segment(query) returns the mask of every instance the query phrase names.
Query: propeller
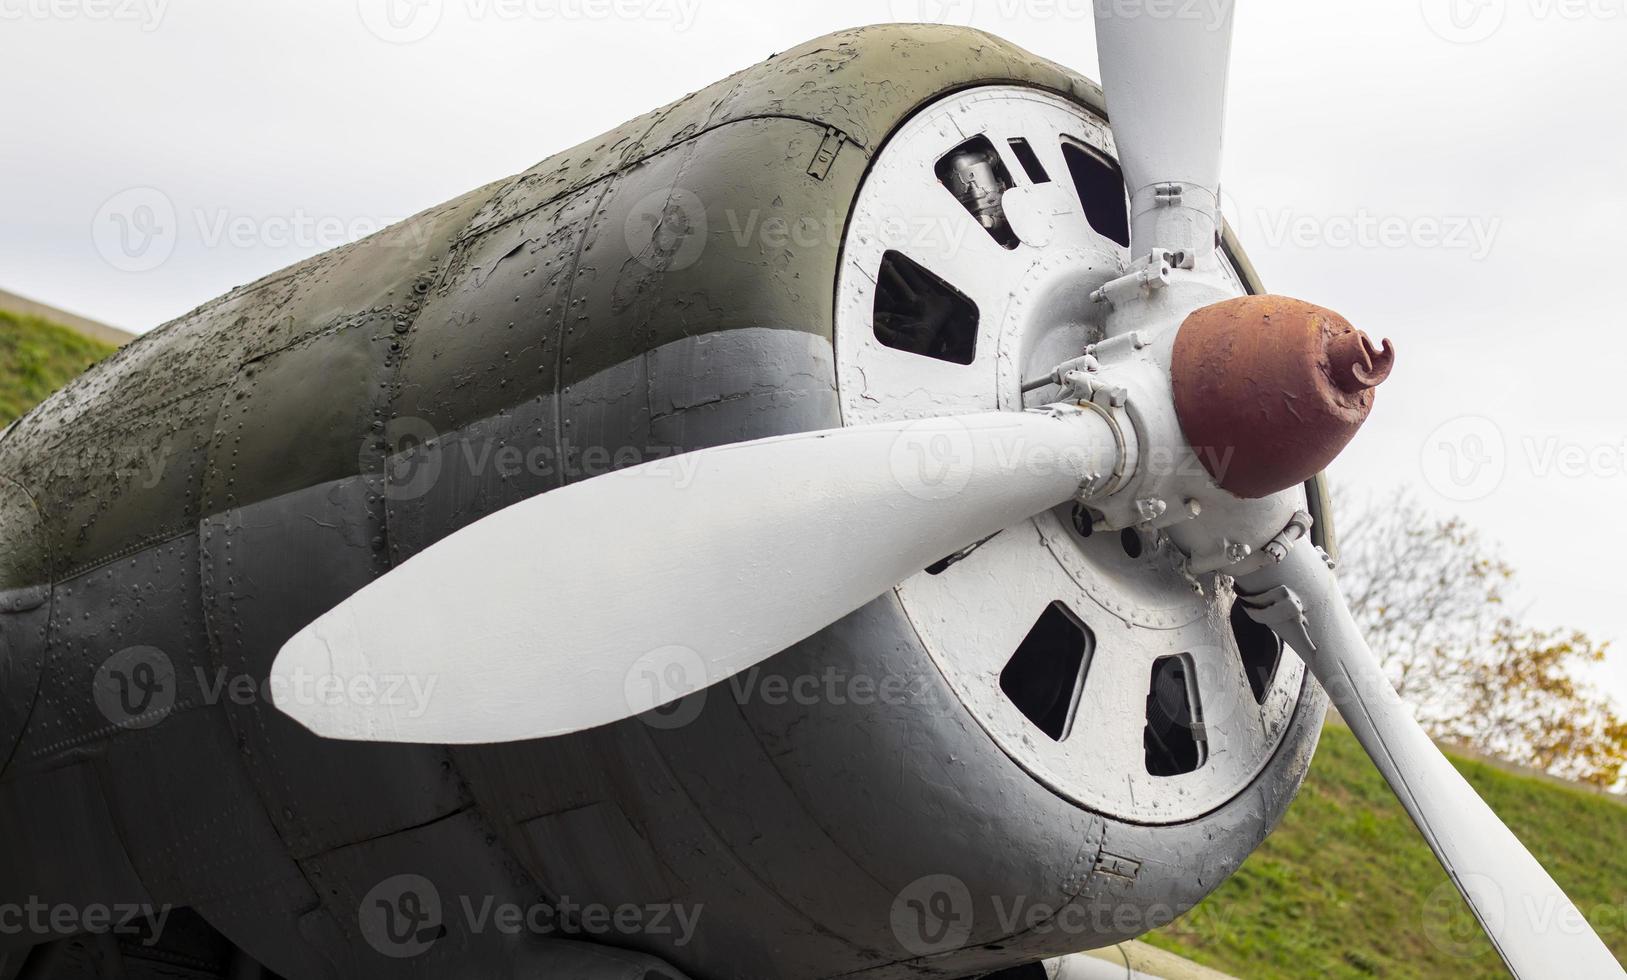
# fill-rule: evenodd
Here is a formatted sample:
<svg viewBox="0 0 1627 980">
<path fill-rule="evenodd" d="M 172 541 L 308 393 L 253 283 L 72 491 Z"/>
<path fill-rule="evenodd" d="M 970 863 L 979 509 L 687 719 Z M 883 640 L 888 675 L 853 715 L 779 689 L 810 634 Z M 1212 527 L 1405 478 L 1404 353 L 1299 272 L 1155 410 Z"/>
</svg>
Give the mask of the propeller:
<svg viewBox="0 0 1627 980">
<path fill-rule="evenodd" d="M 1517 977 L 1622 975 L 1611 954 L 1540 865 L 1467 785 L 1407 714 L 1361 638 L 1329 569 L 1308 545 L 1293 546 L 1304 520 L 1276 521 L 1292 498 L 1283 491 L 1327 462 L 1365 417 L 1391 357 L 1330 312 L 1280 299 L 1247 298 L 1195 309 L 1152 304 L 1133 338 L 1138 360 L 1115 381 L 1106 345 L 1057 369 L 1067 402 L 1040 411 L 984 414 L 815 432 L 715 448 L 602 476 L 513 505 L 452 534 L 347 599 L 289 640 L 275 662 L 271 684 L 278 707 L 321 735 L 358 740 L 482 743 L 552 736 L 624 719 L 747 669 L 841 618 L 937 559 L 1069 499 L 1083 499 L 1135 522 L 1164 519 L 1166 499 L 1187 504 L 1167 516 L 1171 539 L 1190 555 L 1225 554 L 1213 567 L 1236 576 L 1245 605 L 1305 657 Z M 1166 249 L 1192 256 L 1159 274 L 1214 282 L 1220 145 L 1233 5 L 1221 1 L 1209 16 L 1156 15 L 1149 5 L 1098 3 L 1096 24 L 1106 93 L 1130 199 L 1134 253 Z M 1197 457 L 1209 472 L 1137 473 L 1136 459 L 1162 450 Z M 407 706 L 378 695 L 397 677 L 428 681 L 423 700 Z M 1114 294 L 1115 307 L 1155 284 L 1144 274 Z M 1118 422 L 1126 396 L 1135 408 L 1134 427 Z M 367 679 L 337 688 L 321 679 Z"/>
<path fill-rule="evenodd" d="M 1199 256 L 1210 254 L 1217 243 L 1221 145 L 1234 8 L 1232 0 L 1162 10 L 1150 3 L 1102 2 L 1094 3 L 1099 60 L 1108 111 L 1131 204 L 1132 254 L 1143 255 L 1155 247 L 1184 250 Z"/>
<path fill-rule="evenodd" d="M 1329 566 L 1315 550 L 1303 547 L 1291 551 L 1283 562 L 1238 580 L 1239 591 L 1252 616 L 1274 629 L 1306 661 L 1427 842 L 1511 972 L 1522 978 L 1557 976 L 1600 978 L 1623 974 L 1615 958 L 1544 868 L 1473 790 L 1407 711 L 1360 633 Z"/>
<path fill-rule="evenodd" d="M 493 513 L 422 551 L 302 629 L 282 648 L 272 670 L 276 706 L 320 735 L 345 739 L 445 743 L 488 743 L 544 737 L 604 725 L 666 703 L 742 671 L 832 623 L 938 559 L 1079 494 L 1083 483 L 1106 483 L 1124 451 L 1117 430 L 1097 411 L 1059 410 L 980 414 L 819 431 L 719 447 L 625 469 L 538 496 Z"/>
<path fill-rule="evenodd" d="M 1303 545 L 1237 582 L 1252 615 L 1276 630 L 1308 663 L 1466 901 L 1507 966 L 1517 976 L 1621 976 L 1624 971 L 1557 884 L 1449 763 L 1402 705 L 1361 635 L 1329 568 L 1315 550 Z M 1234 4 L 1225 0 L 1212 16 L 1154 17 L 1146 5 L 1095 4 L 1098 48 L 1106 99 L 1132 204 L 1132 248 L 1139 255 L 1155 247 L 1209 253 L 1217 240 L 1220 149 Z M 1202 352 L 1187 358 L 1189 373 L 1209 372 L 1211 377 L 1175 386 L 1176 399 L 1205 400 L 1199 389 L 1242 378 L 1252 385 L 1271 355 L 1224 380 L 1214 365 L 1232 353 L 1239 334 L 1203 341 L 1217 306 L 1189 317 L 1188 343 Z M 1231 404 L 1187 413 L 1182 422 L 1187 437 L 1217 425 L 1243 427 L 1248 407 L 1234 396 Z M 1371 353 L 1366 336 L 1331 325 L 1322 360 L 1336 378 L 1353 344 Z M 1383 380 L 1392 358 L 1386 341 L 1375 374 L 1355 373 L 1347 394 Z M 1330 423 L 1319 442 L 1337 452 L 1339 426 Z M 1248 473 L 1214 472 L 1222 485 L 1247 483 Z M 1236 432 L 1230 445 L 1280 450 Z M 1292 434 L 1293 426 L 1279 416 L 1266 427 Z M 1330 401 L 1337 410 L 1349 409 L 1349 398 Z"/>
</svg>

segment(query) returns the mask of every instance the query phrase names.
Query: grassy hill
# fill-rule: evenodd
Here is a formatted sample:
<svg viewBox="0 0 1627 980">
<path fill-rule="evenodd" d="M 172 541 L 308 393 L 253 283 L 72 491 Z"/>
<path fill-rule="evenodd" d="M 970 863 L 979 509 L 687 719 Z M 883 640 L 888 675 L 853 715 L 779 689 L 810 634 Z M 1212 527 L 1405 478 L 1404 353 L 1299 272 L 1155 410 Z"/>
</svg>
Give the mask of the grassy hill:
<svg viewBox="0 0 1627 980">
<path fill-rule="evenodd" d="M 0 427 L 10 423 L 97 361 L 113 352 L 114 348 L 39 318 L 0 311 Z"/>
<path fill-rule="evenodd" d="M 1331 723 L 1325 731 L 1305 786 L 1280 827 L 1228 882 L 1186 916 L 1145 940 L 1204 964 L 1244 978 L 1360 977 L 1417 978 L 1508 976 L 1426 846 L 1348 729 Z M 1476 789 L 1541 860 L 1618 957 L 1627 962 L 1627 803 L 1454 757 L 1453 762 Z"/>
</svg>

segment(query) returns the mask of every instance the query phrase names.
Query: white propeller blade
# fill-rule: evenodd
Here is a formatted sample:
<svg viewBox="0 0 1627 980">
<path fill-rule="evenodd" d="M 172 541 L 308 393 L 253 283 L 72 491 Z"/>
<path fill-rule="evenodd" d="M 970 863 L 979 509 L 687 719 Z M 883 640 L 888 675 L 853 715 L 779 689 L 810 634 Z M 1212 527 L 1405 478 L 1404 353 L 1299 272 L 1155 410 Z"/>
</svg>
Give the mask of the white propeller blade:
<svg viewBox="0 0 1627 980">
<path fill-rule="evenodd" d="M 1233 0 L 1211 5 L 1157 9 L 1151 4 L 1102 2 L 1094 4 L 1098 53 L 1110 120 L 1131 201 L 1133 252 L 1141 256 L 1154 247 L 1188 250 L 1202 257 L 1214 249 L 1217 221 L 1221 144 L 1233 18 Z"/>
<path fill-rule="evenodd" d="M 1306 633 L 1298 632 L 1299 614 L 1280 605 L 1263 616 L 1305 659 L 1426 840 L 1513 974 L 1524 980 L 1541 977 L 1604 978 L 1624 975 L 1617 961 L 1552 878 L 1434 745 L 1402 704 L 1361 635 L 1331 571 L 1316 551 L 1303 545 L 1292 550 L 1284 562 L 1240 581 L 1239 587 L 1254 595 L 1285 586 L 1302 600 Z"/>
<path fill-rule="evenodd" d="M 488 743 L 557 735 L 613 722 L 664 704 L 744 670 L 834 622 L 941 557 L 1075 496 L 1087 476 L 1113 472 L 1119 451 L 1109 426 L 1094 412 L 1064 411 L 983 414 L 815 432 L 714 448 L 623 470 L 550 492 L 499 511 L 447 537 L 361 590 L 287 641 L 273 666 L 272 687 L 278 707 L 320 735 L 344 739 L 442 743 Z"/>
</svg>

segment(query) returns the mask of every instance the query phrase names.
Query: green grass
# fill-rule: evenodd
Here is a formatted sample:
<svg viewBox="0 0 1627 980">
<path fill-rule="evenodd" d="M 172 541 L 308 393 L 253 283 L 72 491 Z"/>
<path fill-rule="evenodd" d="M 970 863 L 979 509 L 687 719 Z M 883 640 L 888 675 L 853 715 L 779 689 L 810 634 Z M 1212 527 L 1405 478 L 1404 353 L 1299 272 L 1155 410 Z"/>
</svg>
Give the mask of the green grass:
<svg viewBox="0 0 1627 980">
<path fill-rule="evenodd" d="M 17 315 L 0 310 L 0 427 L 10 423 L 99 360 L 113 352 L 114 348 L 37 317 Z"/>
<path fill-rule="evenodd" d="M 1280 827 L 1215 894 L 1172 925 L 1143 938 L 1206 965 L 1244 978 L 1363 977 L 1416 978 L 1508 976 L 1424 843 L 1347 728 L 1328 725 L 1305 785 Z M 1619 958 L 1627 962 L 1627 804 L 1468 760 L 1453 758 L 1453 763 L 1547 868 Z"/>
</svg>

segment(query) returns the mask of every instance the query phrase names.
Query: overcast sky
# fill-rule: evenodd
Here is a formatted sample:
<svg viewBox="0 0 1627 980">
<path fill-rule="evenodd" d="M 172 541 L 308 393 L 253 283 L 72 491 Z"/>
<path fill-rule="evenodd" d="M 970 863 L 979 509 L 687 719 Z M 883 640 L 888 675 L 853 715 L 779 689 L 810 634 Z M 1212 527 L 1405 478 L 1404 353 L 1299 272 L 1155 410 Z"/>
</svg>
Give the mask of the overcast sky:
<svg viewBox="0 0 1627 980">
<path fill-rule="evenodd" d="M 1461 513 L 1502 542 L 1519 567 L 1531 619 L 1620 640 L 1607 681 L 1627 704 L 1627 588 L 1619 565 L 1627 546 L 1627 342 L 1616 271 L 1627 209 L 1621 174 L 1627 155 L 1627 0 L 1405 0 L 1353 3 L 1244 0 L 1234 45 L 1224 177 L 1228 212 L 1270 289 L 1334 307 L 1371 333 L 1395 338 L 1401 361 L 1372 421 L 1333 471 L 1339 488 L 1362 492 L 1404 484 L 1441 513 Z M 0 0 L 0 287 L 140 332 L 226 290 L 534 162 L 820 33 L 877 20 L 947 20 L 981 27 L 1096 77 L 1089 0 L 824 0 L 795 4 L 745 0 Z M 176 216 L 170 243 L 133 261 L 119 257 L 118 236 L 139 234 L 169 206 Z"/>
</svg>

